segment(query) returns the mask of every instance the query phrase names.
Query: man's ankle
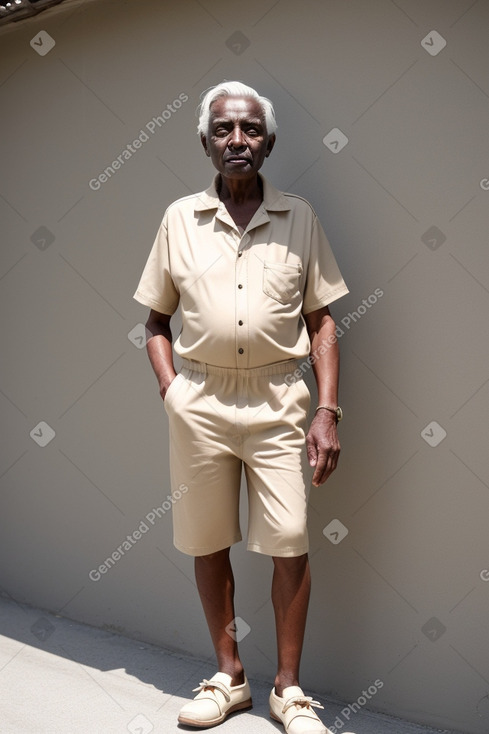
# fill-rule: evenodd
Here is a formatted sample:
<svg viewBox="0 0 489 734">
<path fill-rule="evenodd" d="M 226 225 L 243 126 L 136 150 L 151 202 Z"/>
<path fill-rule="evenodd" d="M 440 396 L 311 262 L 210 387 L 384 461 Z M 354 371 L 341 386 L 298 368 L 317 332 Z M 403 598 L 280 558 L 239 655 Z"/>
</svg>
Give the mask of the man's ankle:
<svg viewBox="0 0 489 734">
<path fill-rule="evenodd" d="M 284 689 L 290 686 L 301 686 L 297 678 L 292 676 L 286 676 L 282 677 L 276 676 L 274 684 L 276 696 L 282 697 Z"/>
<path fill-rule="evenodd" d="M 244 670 L 243 668 L 240 672 L 234 675 L 231 683 L 232 687 L 244 684 Z"/>
<path fill-rule="evenodd" d="M 244 684 L 244 669 L 242 665 L 235 666 L 231 666 L 223 664 L 219 669 L 219 671 L 230 675 L 232 679 L 231 684 L 232 687 Z"/>
</svg>

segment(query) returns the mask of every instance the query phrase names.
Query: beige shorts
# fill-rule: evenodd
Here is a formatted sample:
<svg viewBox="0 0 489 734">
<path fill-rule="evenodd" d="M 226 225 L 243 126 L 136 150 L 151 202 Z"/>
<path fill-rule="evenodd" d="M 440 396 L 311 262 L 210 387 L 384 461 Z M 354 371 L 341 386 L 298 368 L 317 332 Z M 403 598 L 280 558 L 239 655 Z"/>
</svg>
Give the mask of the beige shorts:
<svg viewBox="0 0 489 734">
<path fill-rule="evenodd" d="M 306 422 L 310 401 L 309 391 L 304 381 L 290 377 L 298 363 L 294 360 L 253 369 L 228 369 L 185 360 L 182 368 L 170 385 L 164 403 L 169 417 L 170 437 L 170 468 L 172 489 L 174 544 L 180 551 L 193 556 L 206 555 L 228 547 L 242 539 L 239 520 L 239 497 L 242 466 L 247 480 L 249 513 L 247 549 L 265 554 L 282 557 L 298 556 L 308 552 L 306 479 L 308 470 L 305 442 Z"/>
</svg>

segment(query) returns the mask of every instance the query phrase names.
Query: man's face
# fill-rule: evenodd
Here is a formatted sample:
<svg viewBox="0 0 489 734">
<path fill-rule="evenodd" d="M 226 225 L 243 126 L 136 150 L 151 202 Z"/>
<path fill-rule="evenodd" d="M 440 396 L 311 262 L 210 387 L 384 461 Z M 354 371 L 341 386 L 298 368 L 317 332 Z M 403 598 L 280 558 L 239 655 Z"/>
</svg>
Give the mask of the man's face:
<svg viewBox="0 0 489 734">
<path fill-rule="evenodd" d="M 207 136 L 202 135 L 201 140 L 207 155 L 211 158 L 214 167 L 226 178 L 239 179 L 245 179 L 254 177 L 263 164 L 265 158 L 271 153 L 275 140 L 275 135 L 267 135 L 264 114 L 258 101 L 248 97 L 229 97 L 219 97 L 210 107 L 209 129 Z"/>
</svg>

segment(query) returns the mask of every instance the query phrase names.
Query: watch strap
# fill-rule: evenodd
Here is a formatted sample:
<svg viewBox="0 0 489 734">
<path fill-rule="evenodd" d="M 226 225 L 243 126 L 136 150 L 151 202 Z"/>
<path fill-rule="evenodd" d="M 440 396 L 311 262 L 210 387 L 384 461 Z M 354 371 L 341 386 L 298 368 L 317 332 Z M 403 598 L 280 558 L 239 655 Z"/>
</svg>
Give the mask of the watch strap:
<svg viewBox="0 0 489 734">
<path fill-rule="evenodd" d="M 343 414 L 341 408 L 337 407 L 338 408 L 334 408 L 330 406 L 324 405 L 320 405 L 316 408 L 315 413 L 322 409 L 326 410 L 334 414 L 337 422 L 341 419 Z"/>
</svg>

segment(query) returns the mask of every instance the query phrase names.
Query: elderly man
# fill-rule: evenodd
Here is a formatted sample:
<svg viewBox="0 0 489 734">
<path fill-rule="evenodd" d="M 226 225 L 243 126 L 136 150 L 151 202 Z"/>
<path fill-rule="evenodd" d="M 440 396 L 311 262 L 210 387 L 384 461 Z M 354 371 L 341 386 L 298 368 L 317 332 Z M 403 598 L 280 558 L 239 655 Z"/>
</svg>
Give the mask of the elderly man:
<svg viewBox="0 0 489 734">
<path fill-rule="evenodd" d="M 166 211 L 134 298 L 150 308 L 147 350 L 169 418 L 171 484 L 178 497 L 173 506 L 174 545 L 195 558 L 196 582 L 217 658 L 218 673 L 200 683 L 197 696 L 181 709 L 179 723 L 204 728 L 221 723 L 229 713 L 251 707 L 251 695 L 232 629 L 234 617 L 234 578 L 229 556 L 230 546 L 241 540 L 238 512 L 240 480 L 243 466 L 247 482 L 249 509 L 247 549 L 273 557 L 274 571 L 271 592 L 276 624 L 278 666 L 270 701 L 270 716 L 283 723 L 287 734 L 328 733 L 313 708 L 321 706 L 299 688 L 299 669 L 310 589 L 306 520 L 307 460 L 313 468 L 312 485 L 321 486 L 336 468 L 340 449 L 336 423 L 343 417 L 337 401 L 339 360 L 334 323 L 327 305 L 348 292 L 320 223 L 310 204 L 298 196 L 279 192 L 258 172 L 274 147 L 276 124 L 271 102 L 240 82 L 225 82 L 208 91 L 200 104 L 199 130 L 201 142 L 218 173 L 207 191 L 177 200 Z M 302 376 L 309 355 L 318 386 L 319 401 L 306 437 L 310 395 Z M 169 321 L 180 304 L 183 327 L 173 349 L 184 362 L 177 375 L 172 360 L 172 337 Z"/>
</svg>

